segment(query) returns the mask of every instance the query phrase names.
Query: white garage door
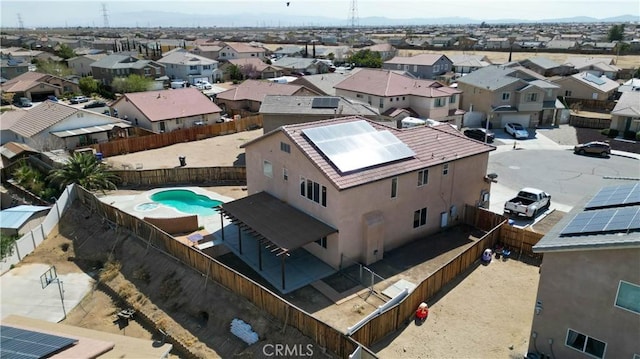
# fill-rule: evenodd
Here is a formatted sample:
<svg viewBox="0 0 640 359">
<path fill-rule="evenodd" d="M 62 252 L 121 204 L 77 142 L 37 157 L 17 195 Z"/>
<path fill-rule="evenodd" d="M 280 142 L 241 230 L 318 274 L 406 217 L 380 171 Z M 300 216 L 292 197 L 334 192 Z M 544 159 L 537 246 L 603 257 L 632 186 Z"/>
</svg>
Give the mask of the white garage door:
<svg viewBox="0 0 640 359">
<path fill-rule="evenodd" d="M 530 121 L 530 115 L 526 114 L 503 114 L 501 118 L 501 127 L 503 127 L 508 123 L 518 123 L 524 126 L 525 127 L 529 127 Z"/>
</svg>

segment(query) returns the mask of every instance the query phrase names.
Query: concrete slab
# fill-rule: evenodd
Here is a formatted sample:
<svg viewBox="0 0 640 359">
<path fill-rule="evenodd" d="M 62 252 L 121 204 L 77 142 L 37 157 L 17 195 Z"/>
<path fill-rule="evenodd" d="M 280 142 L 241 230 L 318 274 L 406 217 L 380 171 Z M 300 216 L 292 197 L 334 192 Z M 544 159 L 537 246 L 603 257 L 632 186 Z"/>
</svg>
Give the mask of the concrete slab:
<svg viewBox="0 0 640 359">
<path fill-rule="evenodd" d="M 416 284 L 410 282 L 404 279 L 401 279 L 396 282 L 382 291 L 382 294 L 390 298 L 395 298 L 399 294 L 406 288 L 408 289 L 410 294 L 416 287 Z"/>
<path fill-rule="evenodd" d="M 74 273 L 59 275 L 60 287 L 55 280 L 43 289 L 41 284 L 40 276 L 51 267 L 45 264 L 28 264 L 10 270 L 0 277 L 1 319 L 11 315 L 18 315 L 53 322 L 58 322 L 64 319 L 65 313 L 72 309 L 91 291 L 94 282 L 92 278 L 84 273 Z M 64 306 L 61 299 L 60 290 L 62 290 Z"/>
</svg>

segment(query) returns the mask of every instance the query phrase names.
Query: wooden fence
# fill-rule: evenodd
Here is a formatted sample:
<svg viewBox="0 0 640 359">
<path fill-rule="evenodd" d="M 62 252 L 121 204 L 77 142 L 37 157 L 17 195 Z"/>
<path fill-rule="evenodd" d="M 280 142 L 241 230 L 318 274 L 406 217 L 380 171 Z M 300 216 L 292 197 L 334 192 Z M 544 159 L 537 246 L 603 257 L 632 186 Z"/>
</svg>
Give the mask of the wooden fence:
<svg viewBox="0 0 640 359">
<path fill-rule="evenodd" d="M 363 358 L 376 358 L 375 354 L 355 340 L 283 299 L 242 274 L 237 272 L 197 249 L 183 244 L 151 224 L 100 201 L 94 195 L 78 186 L 78 198 L 87 206 L 98 213 L 103 218 L 115 224 L 120 228 L 126 228 L 149 245 L 166 252 L 173 256 L 183 263 L 200 272 L 204 277 L 209 278 L 225 287 L 232 292 L 245 298 L 262 310 L 284 324 L 295 328 L 321 346 L 342 358 L 346 358 L 360 346 L 363 353 Z"/>
<path fill-rule="evenodd" d="M 481 229 L 485 226 L 493 226 L 484 236 L 471 245 L 461 254 L 431 274 L 423 281 L 406 297 L 396 306 L 369 321 L 352 334 L 352 338 L 368 347 L 379 341 L 389 334 L 405 327 L 407 322 L 412 319 L 419 304 L 426 301 L 437 293 L 446 285 L 473 265 L 481 256 L 484 249 L 493 247 L 498 240 L 501 228 L 506 222 L 506 218 L 502 216 L 477 207 L 465 206 L 465 222 Z"/>
<path fill-rule="evenodd" d="M 204 126 L 197 126 L 169 132 L 137 137 L 133 137 L 91 145 L 94 149 L 105 157 L 148 150 L 167 146 L 178 143 L 193 141 L 226 134 L 235 133 L 262 127 L 262 114 L 257 116 L 247 117 L 229 122 L 217 123 Z"/>
<path fill-rule="evenodd" d="M 565 101 L 570 109 L 572 105 L 577 103 L 580 104 L 581 109 L 586 111 L 590 110 L 595 111 L 601 111 L 604 113 L 608 113 L 613 110 L 617 102 L 610 100 L 598 100 L 588 99 L 572 98 L 566 97 Z"/>
<path fill-rule="evenodd" d="M 199 168 L 181 167 L 173 168 L 145 170 L 110 170 L 109 172 L 115 175 L 120 179 L 116 183 L 121 186 L 157 186 L 181 184 L 190 184 L 197 185 L 201 184 L 224 185 L 246 185 L 246 167 L 203 167 Z"/>
<path fill-rule="evenodd" d="M 533 252 L 532 247 L 540 241 L 544 234 L 539 233 L 509 225 L 503 225 L 500 229 L 500 238 L 499 240 L 504 246 L 512 251 L 511 257 L 517 254 L 519 258 L 522 254 L 538 259 L 542 259 L 542 254 Z"/>
<path fill-rule="evenodd" d="M 578 127 L 599 129 L 610 128 L 611 123 L 611 119 L 591 118 L 571 115 L 569 120 L 569 124 L 574 127 Z"/>
</svg>

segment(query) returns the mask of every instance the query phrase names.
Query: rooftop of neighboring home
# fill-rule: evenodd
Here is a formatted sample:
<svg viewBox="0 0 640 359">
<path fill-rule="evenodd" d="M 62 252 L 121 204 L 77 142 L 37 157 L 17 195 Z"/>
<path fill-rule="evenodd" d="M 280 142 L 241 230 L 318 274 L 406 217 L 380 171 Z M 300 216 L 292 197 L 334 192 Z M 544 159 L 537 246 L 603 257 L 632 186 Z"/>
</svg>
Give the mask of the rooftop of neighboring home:
<svg viewBox="0 0 640 359">
<path fill-rule="evenodd" d="M 110 106 L 117 107 L 120 102 L 128 101 L 142 113 L 147 118 L 151 121 L 161 121 L 222 112 L 222 110 L 206 96 L 201 93 L 197 88 L 193 87 L 188 88 L 172 89 L 131 93 L 126 93 Z"/>
<path fill-rule="evenodd" d="M 615 62 L 613 58 L 603 57 L 568 57 L 565 61 L 564 65 L 572 66 L 576 69 L 580 70 L 583 69 L 587 69 L 591 67 L 605 71 L 609 71 L 616 72 L 620 70 L 620 67 L 615 66 Z"/>
<path fill-rule="evenodd" d="M 457 82 L 493 91 L 517 82 L 531 82 L 537 80 L 546 81 L 545 77 L 521 66 L 508 67 L 504 66 L 492 65 L 477 70 L 466 75 L 458 79 Z"/>
<path fill-rule="evenodd" d="M 80 55 L 70 58 L 66 60 L 67 62 L 75 60 L 81 58 L 85 58 L 90 59 L 94 61 L 97 61 L 109 55 L 105 54 L 106 53 L 99 53 L 97 54 L 88 54 Z"/>
<path fill-rule="evenodd" d="M 183 49 L 179 48 L 166 54 L 161 59 L 157 60 L 158 63 L 167 64 L 183 65 L 187 66 L 208 65 L 212 65 L 218 63 L 218 61 L 214 60 L 198 55 L 189 52 Z"/>
<path fill-rule="evenodd" d="M 395 50 L 395 47 L 388 43 L 379 43 L 381 44 L 377 44 L 369 46 L 364 48 L 374 52 L 390 52 Z"/>
<path fill-rule="evenodd" d="M 405 57 L 397 56 L 385 62 L 385 64 L 396 64 L 419 65 L 427 65 L 429 66 L 435 64 L 439 60 L 444 57 L 444 58 L 448 59 L 446 55 L 440 54 L 420 54 L 413 56 L 409 57 Z"/>
<path fill-rule="evenodd" d="M 356 102 L 342 97 L 320 96 L 294 96 L 266 95 L 263 100 L 260 109 L 260 113 L 271 114 L 300 114 L 327 115 L 327 117 L 360 115 L 363 116 L 375 116 L 379 115 L 379 110 L 365 103 Z"/>
<path fill-rule="evenodd" d="M 250 53 L 263 52 L 267 51 L 263 48 L 249 45 L 247 43 L 235 42 L 224 42 L 223 44 L 230 47 L 231 48 L 235 51 L 239 53 Z"/>
<path fill-rule="evenodd" d="M 537 66 L 546 70 L 556 68 L 560 66 L 562 66 L 561 65 L 545 57 L 531 57 L 524 60 L 520 61 L 520 63 L 527 62 L 537 65 Z"/>
<path fill-rule="evenodd" d="M 250 58 L 234 59 L 226 60 L 230 63 L 239 67 L 250 66 L 254 67 L 256 71 L 261 72 L 269 68 L 280 69 L 279 67 L 272 65 L 266 63 L 258 58 L 252 57 Z"/>
<path fill-rule="evenodd" d="M 485 56 L 481 55 L 474 55 L 465 54 L 461 55 L 452 55 L 448 57 L 452 62 L 454 66 L 461 67 L 483 67 L 491 65 L 491 62 Z"/>
<path fill-rule="evenodd" d="M 640 117 L 640 92 L 636 91 L 630 91 L 626 92 L 623 92 L 617 102 L 614 108 L 611 112 L 612 115 L 628 117 Z"/>
<path fill-rule="evenodd" d="M 341 190 L 415 171 L 459 159 L 494 151 L 495 147 L 476 141 L 467 138 L 458 131 L 449 126 L 423 127 L 417 127 L 409 129 L 398 129 L 357 116 L 352 116 L 328 120 L 283 126 L 243 145 L 244 149 L 253 143 L 279 132 L 284 133 L 334 185 L 337 189 Z M 304 134 L 304 130 L 314 128 L 360 121 L 364 121 L 377 131 L 387 131 L 410 149 L 415 155 L 403 159 L 385 163 L 348 172 L 341 172 Z"/>
<path fill-rule="evenodd" d="M 581 72 L 570 76 L 591 87 L 599 90 L 603 92 L 608 92 L 617 89 L 620 85 L 619 83 L 604 76 L 597 76 L 592 74 L 588 72 Z"/>
<path fill-rule="evenodd" d="M 91 65 L 92 67 L 107 68 L 113 69 L 132 68 L 140 69 L 153 62 L 154 61 L 148 60 L 144 60 L 133 57 L 134 56 L 113 54 L 105 57 L 95 62 Z"/>
<path fill-rule="evenodd" d="M 15 109 L 10 111 L 5 111 L 0 114 L 0 130 L 8 130 L 21 118 L 28 113 L 28 111 L 20 108 Z"/>
<path fill-rule="evenodd" d="M 284 56 L 271 62 L 273 65 L 285 68 L 293 68 L 300 69 L 307 68 L 314 64 L 318 62 L 318 60 L 313 58 L 292 57 Z"/>
<path fill-rule="evenodd" d="M 228 90 L 217 95 L 217 99 L 231 100 L 235 101 L 246 100 L 261 102 L 266 95 L 292 95 L 301 90 L 304 86 L 288 84 L 280 84 L 271 82 L 254 80 L 246 80 L 236 87 Z"/>
<path fill-rule="evenodd" d="M 302 85 L 306 87 L 328 95 L 335 95 L 335 90 L 334 86 L 336 85 L 348 77 L 348 75 L 335 72 L 333 73 L 329 73 L 312 75 L 302 76 L 291 82 L 291 84 Z"/>
<path fill-rule="evenodd" d="M 5 158 L 9 160 L 21 154 L 26 152 L 30 152 L 37 153 L 37 151 L 26 144 L 15 142 L 8 142 L 1 146 L 0 147 L 0 154 Z"/>
<path fill-rule="evenodd" d="M 415 96 L 430 97 L 446 97 L 462 92 L 454 88 L 447 87 L 436 81 L 411 78 L 407 76 L 399 74 L 393 71 L 378 69 L 363 69 L 354 73 L 336 85 L 335 88 L 338 89 L 384 97 L 411 95 Z"/>
</svg>

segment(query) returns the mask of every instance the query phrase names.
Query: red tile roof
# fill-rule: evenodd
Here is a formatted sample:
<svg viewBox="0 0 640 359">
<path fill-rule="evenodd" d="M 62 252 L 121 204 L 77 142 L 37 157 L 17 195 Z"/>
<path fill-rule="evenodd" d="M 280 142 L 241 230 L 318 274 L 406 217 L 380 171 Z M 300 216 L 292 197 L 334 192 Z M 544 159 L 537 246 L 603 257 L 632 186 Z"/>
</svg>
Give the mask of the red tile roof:
<svg viewBox="0 0 640 359">
<path fill-rule="evenodd" d="M 222 110 L 206 96 L 201 93 L 198 89 L 193 87 L 189 88 L 129 93 L 126 94 L 111 105 L 116 107 L 119 102 L 128 100 L 152 122 L 157 121 L 195 116 L 222 112 Z"/>
<path fill-rule="evenodd" d="M 397 64 L 418 65 L 432 65 L 436 63 L 439 59 L 446 56 L 442 54 L 420 54 L 418 55 L 409 57 L 405 57 L 397 56 L 385 62 L 385 64 Z"/>
<path fill-rule="evenodd" d="M 228 46 L 238 53 L 250 53 L 254 52 L 256 53 L 261 52 L 265 52 L 265 48 L 251 46 L 245 43 L 237 42 L 225 42 L 224 44 Z"/>
<path fill-rule="evenodd" d="M 341 190 L 392 177 L 468 157 L 482 154 L 495 150 L 495 147 L 467 138 L 460 132 L 446 125 L 432 127 L 428 126 L 405 129 L 398 129 L 357 116 L 352 116 L 335 119 L 283 126 L 260 137 L 242 146 L 248 148 L 252 144 L 280 131 L 284 133 L 328 179 L 337 189 Z M 378 130 L 386 130 L 390 132 L 414 151 L 416 156 L 410 158 L 367 168 L 346 173 L 341 173 L 303 134 L 304 129 L 353 121 L 365 120 Z"/>
<path fill-rule="evenodd" d="M 263 100 L 266 95 L 288 95 L 290 96 L 295 94 L 305 87 L 298 85 L 282 84 L 264 81 L 252 80 L 246 80 L 238 86 L 234 88 L 218 94 L 216 98 L 220 99 L 237 101 L 242 100 L 250 100 L 260 102 Z"/>
<path fill-rule="evenodd" d="M 257 58 L 253 57 L 254 58 L 232 59 L 228 60 L 228 62 L 239 67 L 248 66 L 254 66 L 257 71 L 262 72 L 266 69 L 271 68 L 275 70 L 280 70 L 280 68 L 275 66 L 270 65 Z"/>
<path fill-rule="evenodd" d="M 363 69 L 355 73 L 336 85 L 335 88 L 338 89 L 384 97 L 402 96 L 409 95 L 425 97 L 446 97 L 463 92 L 454 88 L 447 87 L 436 81 L 429 80 L 417 79 L 408 76 L 402 75 L 390 70 L 372 69 Z"/>
</svg>

